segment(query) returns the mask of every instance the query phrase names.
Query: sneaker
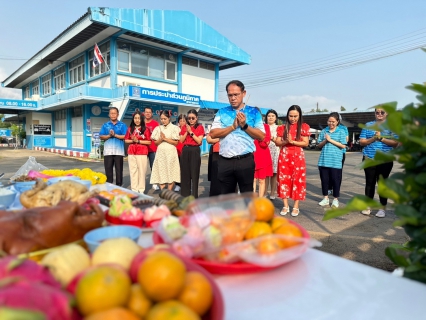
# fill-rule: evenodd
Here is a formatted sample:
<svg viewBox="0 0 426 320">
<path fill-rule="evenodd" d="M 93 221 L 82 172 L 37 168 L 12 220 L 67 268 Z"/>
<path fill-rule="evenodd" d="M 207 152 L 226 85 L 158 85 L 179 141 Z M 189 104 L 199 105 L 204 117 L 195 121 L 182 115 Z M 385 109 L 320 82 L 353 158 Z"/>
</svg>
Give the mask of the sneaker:
<svg viewBox="0 0 426 320">
<path fill-rule="evenodd" d="M 157 184 L 153 184 L 152 187 L 152 189 L 156 191 L 160 189 L 159 188 Z"/>
<path fill-rule="evenodd" d="M 179 192 L 181 189 L 182 188 L 178 185 L 176 185 L 174 189 L 175 192 Z"/>
<path fill-rule="evenodd" d="M 333 190 L 332 192 L 332 190 L 328 190 L 328 194 L 329 196 L 332 195 Z"/>
<path fill-rule="evenodd" d="M 338 208 L 339 207 L 339 203 L 338 199 L 333 199 L 331 207 L 334 208 Z"/>
<path fill-rule="evenodd" d="M 361 213 L 365 215 L 370 215 L 371 211 L 369 208 L 368 209 L 362 210 Z"/>
<path fill-rule="evenodd" d="M 375 216 L 379 218 L 384 218 L 386 214 L 385 210 L 381 209 L 379 210 L 378 211 Z"/>
<path fill-rule="evenodd" d="M 300 212 L 299 208 L 293 208 L 292 213 L 291 211 L 291 216 L 296 217 L 298 216 Z"/>
<path fill-rule="evenodd" d="M 330 201 L 329 198 L 324 198 L 321 202 L 317 203 L 321 206 L 328 206 L 330 205 Z"/>
</svg>

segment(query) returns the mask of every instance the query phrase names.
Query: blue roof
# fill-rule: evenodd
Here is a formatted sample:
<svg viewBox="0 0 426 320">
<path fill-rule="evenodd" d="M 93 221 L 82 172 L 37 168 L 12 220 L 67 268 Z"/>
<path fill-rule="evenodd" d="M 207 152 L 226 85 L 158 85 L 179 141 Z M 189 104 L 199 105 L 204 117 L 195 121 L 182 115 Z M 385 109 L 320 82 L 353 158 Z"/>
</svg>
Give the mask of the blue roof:
<svg viewBox="0 0 426 320">
<path fill-rule="evenodd" d="M 206 23 L 188 11 L 162 10 L 135 9 L 90 7 L 91 20 L 96 22 L 105 24 L 161 40 L 188 48 L 190 52 L 193 50 L 211 54 L 211 55 L 239 62 L 243 64 L 248 64 L 252 61 L 250 55 L 244 51 Z"/>
</svg>

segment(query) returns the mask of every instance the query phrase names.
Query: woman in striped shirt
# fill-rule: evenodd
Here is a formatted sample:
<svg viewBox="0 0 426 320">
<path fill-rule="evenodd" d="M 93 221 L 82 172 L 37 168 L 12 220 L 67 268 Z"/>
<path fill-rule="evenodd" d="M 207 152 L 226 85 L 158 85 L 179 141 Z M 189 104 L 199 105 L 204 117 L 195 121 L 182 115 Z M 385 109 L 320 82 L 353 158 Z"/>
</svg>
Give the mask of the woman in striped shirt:
<svg viewBox="0 0 426 320">
<path fill-rule="evenodd" d="M 346 131 L 339 126 L 340 122 L 340 118 L 338 112 L 333 112 L 329 115 L 328 122 L 328 127 L 322 130 L 319 136 L 319 142 L 318 146 L 322 149 L 318 162 L 318 166 L 320 175 L 323 199 L 319 204 L 321 206 L 330 206 L 330 200 L 328 196 L 328 186 L 330 181 L 333 188 L 333 198 L 332 207 L 339 207 L 339 203 L 338 199 L 340 194 L 340 188 L 342 172 L 342 167 L 343 151 L 346 146 Z"/>
</svg>

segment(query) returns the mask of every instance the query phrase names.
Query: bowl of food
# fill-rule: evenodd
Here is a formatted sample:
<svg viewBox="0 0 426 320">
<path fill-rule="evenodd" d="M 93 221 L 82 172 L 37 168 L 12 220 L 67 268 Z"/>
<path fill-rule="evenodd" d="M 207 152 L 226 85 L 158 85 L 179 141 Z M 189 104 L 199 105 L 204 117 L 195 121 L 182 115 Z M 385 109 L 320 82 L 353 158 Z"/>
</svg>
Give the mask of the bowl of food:
<svg viewBox="0 0 426 320">
<path fill-rule="evenodd" d="M 7 208 L 11 205 L 12 205 L 16 197 L 16 191 L 10 189 L 4 188 L 0 188 L 0 208 L 5 207 L 3 208 Z"/>
<path fill-rule="evenodd" d="M 21 193 L 28 190 L 32 189 L 35 184 L 36 184 L 36 180 L 31 180 L 33 181 L 19 181 L 15 182 L 14 186 L 17 191 Z"/>
<path fill-rule="evenodd" d="M 59 177 L 56 177 L 48 179 L 47 184 L 50 185 L 57 182 L 67 180 L 75 180 L 73 181 L 81 180 L 80 177 L 74 176 L 63 176 Z"/>
<path fill-rule="evenodd" d="M 92 230 L 85 234 L 84 240 L 88 247 L 91 253 L 93 253 L 100 243 L 108 239 L 115 238 L 119 238 L 126 237 L 131 239 L 136 242 L 139 238 L 141 234 L 141 229 L 137 227 L 133 226 L 121 225 L 116 226 L 112 226 L 104 227 Z"/>
</svg>

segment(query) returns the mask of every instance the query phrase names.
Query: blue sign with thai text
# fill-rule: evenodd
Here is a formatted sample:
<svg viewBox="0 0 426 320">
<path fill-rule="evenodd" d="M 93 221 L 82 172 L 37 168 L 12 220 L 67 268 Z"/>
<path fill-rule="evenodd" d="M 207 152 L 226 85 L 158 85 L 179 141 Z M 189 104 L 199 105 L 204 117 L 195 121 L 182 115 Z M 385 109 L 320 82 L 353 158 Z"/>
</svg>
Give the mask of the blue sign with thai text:
<svg viewBox="0 0 426 320">
<path fill-rule="evenodd" d="M 38 102 L 36 101 L 20 100 L 4 99 L 0 99 L 0 107 L 26 107 L 37 108 L 38 106 Z"/>
<path fill-rule="evenodd" d="M 50 136 L 34 136 L 34 138 L 33 145 L 36 147 L 52 147 L 52 137 Z"/>
<path fill-rule="evenodd" d="M 145 99 L 179 104 L 192 105 L 199 105 L 200 101 L 200 97 L 198 96 L 181 93 L 160 90 L 156 89 L 132 86 L 129 86 L 129 97 L 135 97 Z"/>
<path fill-rule="evenodd" d="M 11 132 L 11 130 L 9 129 L 0 129 L 0 136 L 6 136 L 8 137 L 12 135 Z"/>
</svg>

